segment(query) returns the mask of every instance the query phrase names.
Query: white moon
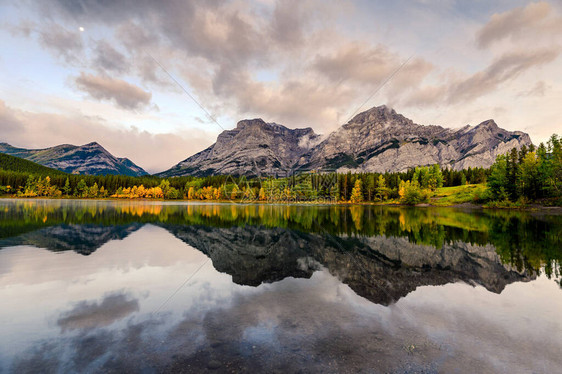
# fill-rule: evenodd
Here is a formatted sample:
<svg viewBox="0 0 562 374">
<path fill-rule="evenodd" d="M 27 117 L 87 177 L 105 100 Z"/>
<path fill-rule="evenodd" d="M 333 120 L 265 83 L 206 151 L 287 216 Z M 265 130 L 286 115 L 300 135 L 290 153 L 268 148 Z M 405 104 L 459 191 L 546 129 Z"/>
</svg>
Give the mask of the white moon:
<svg viewBox="0 0 562 374">
<path fill-rule="evenodd" d="M 84 28 L 83 27 L 79 27 L 79 31 L 82 32 L 84 32 Z"/>
</svg>

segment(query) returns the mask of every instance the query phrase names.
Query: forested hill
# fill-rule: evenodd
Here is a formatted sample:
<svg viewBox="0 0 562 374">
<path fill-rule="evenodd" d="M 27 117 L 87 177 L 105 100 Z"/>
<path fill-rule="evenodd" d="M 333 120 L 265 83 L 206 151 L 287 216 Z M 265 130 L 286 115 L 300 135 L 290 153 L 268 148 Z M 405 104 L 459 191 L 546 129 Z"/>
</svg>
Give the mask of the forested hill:
<svg viewBox="0 0 562 374">
<path fill-rule="evenodd" d="M 26 160 L 22 158 L 2 153 L 0 153 L 0 169 L 10 171 L 14 171 L 33 174 L 44 175 L 60 175 L 67 174 L 63 172 L 56 169 L 50 168 L 31 161 Z"/>
</svg>

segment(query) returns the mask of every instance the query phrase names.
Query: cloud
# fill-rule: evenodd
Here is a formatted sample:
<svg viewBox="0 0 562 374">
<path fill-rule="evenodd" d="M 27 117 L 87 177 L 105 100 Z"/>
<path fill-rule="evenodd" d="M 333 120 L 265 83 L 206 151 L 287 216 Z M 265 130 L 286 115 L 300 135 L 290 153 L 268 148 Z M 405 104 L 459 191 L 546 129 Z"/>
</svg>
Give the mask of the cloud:
<svg viewBox="0 0 562 374">
<path fill-rule="evenodd" d="M 3 25 L 3 26 L 7 28 L 10 32 L 12 36 L 19 36 L 30 37 L 32 33 L 37 26 L 38 25 L 28 20 L 23 20 L 19 24 L 11 25 L 13 24 Z"/>
<path fill-rule="evenodd" d="M 142 34 L 128 38 L 129 46 L 138 47 L 140 42 L 145 45 L 147 41 L 164 38 L 175 47 L 188 52 L 193 56 L 201 56 L 212 62 L 238 64 L 257 58 L 267 50 L 267 40 L 258 29 L 260 25 L 259 20 L 247 11 L 248 7 L 242 4 L 215 1 L 197 0 L 187 2 L 169 1 L 155 2 L 146 0 L 109 2 L 92 0 L 78 3 L 61 0 L 52 0 L 43 5 L 43 10 L 54 17 L 83 20 L 93 23 L 103 24 L 112 28 L 120 28 L 129 23 L 129 29 L 125 28 L 121 33 L 130 33 L 132 24 L 143 30 Z"/>
<path fill-rule="evenodd" d="M 380 45 L 372 48 L 368 45 L 363 45 L 355 42 L 341 48 L 334 53 L 328 56 L 319 55 L 313 63 L 313 66 L 317 71 L 326 76 L 333 82 L 338 82 L 342 80 L 353 80 L 360 83 L 365 83 L 376 84 L 380 82 L 390 75 L 391 71 L 398 66 L 398 56 L 390 52 L 387 47 Z"/>
<path fill-rule="evenodd" d="M 107 3 L 93 0 L 80 3 L 52 0 L 42 9 L 54 19 L 66 19 L 90 24 L 89 29 L 99 26 L 106 27 L 113 31 L 120 48 L 112 48 L 135 62 L 131 70 L 147 84 L 157 84 L 161 89 L 177 90 L 147 53 L 152 54 L 175 75 L 180 71 L 179 78 L 187 81 L 189 90 L 200 100 L 205 108 L 219 115 L 229 114 L 237 120 L 243 115 L 257 112 L 266 118 L 277 116 L 278 112 L 287 112 L 268 105 L 253 105 L 253 100 L 242 102 L 251 96 L 243 88 L 263 86 L 272 101 L 287 100 L 274 94 L 286 93 L 285 87 L 294 87 L 296 82 L 303 86 L 315 80 L 298 76 L 294 80 L 285 74 L 288 70 L 297 69 L 297 63 L 304 66 L 319 46 L 333 42 L 325 37 L 332 26 L 321 25 L 319 18 L 332 12 L 335 5 L 328 6 L 315 0 L 297 1 L 282 1 L 262 6 L 262 10 L 237 2 L 197 1 L 185 2 L 165 1 L 157 3 L 146 1 L 135 2 L 134 6 L 128 1 Z M 285 78 L 279 88 L 256 80 L 254 73 L 260 69 L 274 70 L 278 67 Z M 97 45 L 95 49 L 97 65 L 107 53 L 107 45 Z M 94 95 L 88 86 L 88 92 L 94 97 L 114 97 L 96 89 Z M 311 108 L 307 111 L 332 112 L 334 108 Z M 306 92 L 304 97 L 296 97 L 293 102 L 306 101 Z M 307 121 L 314 116 L 305 116 L 300 122 Z M 296 112 L 307 112 L 302 106 Z M 240 85 L 239 89 L 233 86 L 233 81 Z M 81 76 L 80 83 L 86 78 Z"/>
<path fill-rule="evenodd" d="M 333 52 L 311 54 L 311 59 L 299 61 L 301 68 L 283 72 L 276 83 L 259 81 L 247 71 L 241 70 L 218 69 L 212 75 L 205 78 L 198 74 L 198 79 L 206 79 L 212 87 L 212 95 L 222 97 L 223 108 L 227 105 L 232 105 L 232 111 L 248 116 L 262 116 L 268 120 L 286 124 L 292 127 L 313 126 L 320 132 L 332 130 L 344 120 L 346 116 L 380 84 L 387 79 L 406 59 L 382 45 L 374 46 L 368 43 L 344 42 Z M 402 95 L 404 91 L 415 89 L 435 67 L 422 58 L 413 58 L 391 82 L 395 95 Z M 205 91 L 205 85 L 199 82 L 200 92 Z"/>
<path fill-rule="evenodd" d="M 84 301 L 80 302 L 71 310 L 65 313 L 57 320 L 57 324 L 63 332 L 67 330 L 82 329 L 94 329 L 92 328 L 107 326 L 139 310 L 139 304 L 137 299 L 132 299 L 127 295 L 123 293 L 106 295 L 100 303 Z"/>
<path fill-rule="evenodd" d="M 429 85 L 427 86 L 420 87 L 403 98 L 402 104 L 406 106 L 421 106 L 423 107 L 438 104 L 443 102 L 446 96 L 447 92 L 447 87 L 444 85 Z"/>
<path fill-rule="evenodd" d="M 548 34 L 558 34 L 562 33 L 562 17 L 556 14 L 550 3 L 542 1 L 537 3 L 531 3 L 524 7 L 520 7 L 501 13 L 492 15 L 490 21 L 479 30 L 476 36 L 477 40 L 477 44 L 480 48 L 484 48 L 488 47 L 494 43 L 509 38 L 514 39 L 525 36 L 529 36 L 532 38 L 539 36 L 551 36 Z"/>
<path fill-rule="evenodd" d="M 416 56 L 361 109 L 380 104 L 394 105 L 401 111 L 423 106 L 425 111 L 438 104 L 440 114 L 455 111 L 464 120 L 472 113 L 456 105 L 483 97 L 500 101 L 510 94 L 502 91 L 511 80 L 520 79 L 517 86 L 528 85 L 522 73 L 554 61 L 562 30 L 561 10 L 555 3 L 539 2 L 512 9 L 508 2 L 493 2 L 470 7 L 453 0 L 440 1 L 438 6 L 427 7 L 426 0 L 411 5 L 404 1 L 370 6 L 352 1 L 322 2 L 318 0 L 258 0 L 250 2 L 205 0 L 179 1 L 126 0 L 110 2 L 99 0 L 70 1 L 64 0 L 48 0 L 26 10 L 40 26 L 43 18 L 64 25 L 84 25 L 88 33 L 57 32 L 62 35 L 74 34 L 76 52 L 68 53 L 61 43 L 42 44 L 84 72 L 76 79 L 78 87 L 99 100 L 110 100 L 122 108 L 135 109 L 146 107 L 151 99 L 145 96 L 156 90 L 182 95 L 181 91 L 152 59 L 149 53 L 159 60 L 208 111 L 225 122 L 235 123 L 242 118 L 259 117 L 292 127 L 311 126 L 318 132 L 326 132 L 343 123 L 360 104 L 414 52 Z M 141 96 L 124 94 L 112 84 L 110 90 L 99 82 L 126 73 L 128 82 L 142 82 L 142 87 L 131 91 Z M 102 42 L 92 38 L 79 39 L 90 32 L 108 37 Z M 479 101 L 484 112 L 503 103 L 489 104 Z M 73 53 L 87 54 L 89 58 L 71 60 Z M 22 36 L 29 33 L 22 23 Z M 533 79 L 547 81 L 545 75 Z M 448 33 L 440 32 L 445 23 Z M 436 48 L 450 53 L 435 53 Z M 414 120 L 422 123 L 423 114 Z M 539 55 L 529 56 L 534 49 Z M 187 149 L 186 156 L 195 152 Z"/>
<path fill-rule="evenodd" d="M 338 108 L 347 107 L 351 102 L 353 96 L 348 88 L 316 80 L 311 76 L 303 76 L 281 82 L 277 85 L 271 85 L 256 81 L 244 72 L 237 75 L 228 74 L 220 79 L 220 88 L 215 87 L 215 92 L 229 99 L 239 113 L 245 113 L 245 117 L 264 116 L 267 120 L 282 123 L 294 127 L 306 127 L 312 123 L 316 124 L 317 130 L 325 130 L 331 125 L 335 125 L 338 120 Z"/>
<path fill-rule="evenodd" d="M 151 32 L 137 22 L 129 20 L 117 26 L 115 33 L 118 40 L 120 40 L 127 49 L 133 51 L 137 51 L 140 49 L 156 46 L 160 41 L 159 35 L 153 32 Z"/>
<path fill-rule="evenodd" d="M 81 36 L 77 30 L 74 32 L 69 31 L 62 27 L 56 24 L 52 24 L 43 28 L 40 32 L 40 42 L 57 57 L 61 57 L 68 63 L 79 62 L 79 56 L 83 49 L 83 44 Z"/>
<path fill-rule="evenodd" d="M 310 16 L 309 9 L 306 9 L 306 1 L 296 0 L 288 0 L 286 1 L 280 1 L 275 4 L 275 8 L 272 16 L 270 30 L 272 39 L 283 45 L 288 45 L 292 46 L 299 45 L 304 42 L 305 36 L 305 27 Z"/>
<path fill-rule="evenodd" d="M 161 41 L 158 33 L 148 32 L 146 28 L 134 21 L 128 21 L 116 27 L 115 34 L 116 38 L 121 42 L 124 48 L 131 55 L 130 60 L 135 62 L 129 67 L 145 82 L 156 84 L 161 88 L 170 89 L 176 88 L 170 81 L 168 77 L 164 77 L 162 70 L 154 60 L 148 53 L 155 54 L 158 59 L 162 59 L 168 63 L 177 59 L 172 50 L 159 45 Z"/>
<path fill-rule="evenodd" d="M 505 54 L 494 61 L 484 70 L 474 74 L 466 79 L 455 82 L 450 86 L 447 99 L 448 103 L 456 103 L 460 101 L 475 99 L 496 89 L 501 83 L 514 78 L 520 74 L 531 68 L 549 63 L 556 59 L 560 53 L 560 48 L 555 48 L 551 49 L 545 49 L 518 51 Z"/>
<path fill-rule="evenodd" d="M 517 96 L 522 97 L 541 97 L 545 96 L 545 93 L 552 87 L 548 85 L 543 81 L 538 81 L 534 86 L 527 90 L 522 92 Z"/>
<path fill-rule="evenodd" d="M 10 108 L 6 105 L 4 101 L 0 100 L 0 126 L 3 134 L 13 134 L 18 132 L 21 128 L 21 122 L 17 117 L 15 112 Z"/>
<path fill-rule="evenodd" d="M 191 155 L 207 147 L 215 140 L 216 134 L 192 128 L 185 137 L 177 134 L 168 133 L 154 134 L 134 128 L 115 128 L 116 124 L 108 123 L 103 118 L 89 117 L 81 114 L 63 115 L 47 113 L 39 113 L 17 110 L 9 107 L 0 99 L 0 141 L 27 148 L 43 148 L 65 143 L 70 144 L 85 144 L 95 140 L 116 157 L 127 157 L 135 163 L 151 173 L 165 170 Z"/>
<path fill-rule="evenodd" d="M 452 74 L 441 77 L 442 84 L 421 85 L 399 98 L 402 105 L 413 106 L 452 105 L 470 102 L 500 89 L 501 85 L 516 78 L 530 69 L 547 64 L 553 61 L 559 56 L 561 49 L 557 47 L 548 48 L 532 49 L 508 52 L 495 59 L 483 69 L 471 75 L 463 77 L 458 74 Z M 537 90 L 545 88 L 538 87 Z"/>
<path fill-rule="evenodd" d="M 75 80 L 79 89 L 86 92 L 92 97 L 99 100 L 109 100 L 113 101 L 120 107 L 124 109 L 138 109 L 147 106 L 150 102 L 152 95 L 150 92 L 146 92 L 139 87 L 122 80 L 103 76 L 96 76 L 82 72 Z"/>
<path fill-rule="evenodd" d="M 108 42 L 104 41 L 99 41 L 95 49 L 96 57 L 93 63 L 98 67 L 108 71 L 112 71 L 118 73 L 125 73 L 128 69 L 128 64 L 124 55 L 111 46 Z"/>
</svg>

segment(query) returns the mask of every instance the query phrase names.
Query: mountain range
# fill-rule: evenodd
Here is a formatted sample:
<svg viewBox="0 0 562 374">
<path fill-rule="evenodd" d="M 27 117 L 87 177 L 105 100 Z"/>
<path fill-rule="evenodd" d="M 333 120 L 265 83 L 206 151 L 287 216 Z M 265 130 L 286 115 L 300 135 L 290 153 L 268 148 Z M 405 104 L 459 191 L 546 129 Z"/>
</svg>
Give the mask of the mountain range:
<svg viewBox="0 0 562 374">
<path fill-rule="evenodd" d="M 6 143 L 0 143 L 0 152 L 32 161 L 41 165 L 60 170 L 67 173 L 78 174 L 101 175 L 113 174 L 117 175 L 140 176 L 148 174 L 145 170 L 135 164 L 127 158 L 117 158 L 96 142 L 93 142 L 80 146 L 65 144 L 43 149 L 27 149 L 14 147 Z"/>
<path fill-rule="evenodd" d="M 457 170 L 473 167 L 490 167 L 498 155 L 507 153 L 510 149 L 532 144 L 529 135 L 518 131 L 511 132 L 500 128 L 493 120 L 486 120 L 478 125 L 452 129 L 434 125 L 426 126 L 417 124 L 383 104 L 358 114 L 347 123 L 326 136 L 316 134 L 312 128 L 291 129 L 277 123 L 267 123 L 261 119 L 247 119 L 238 122 L 235 129 L 222 131 L 214 144 L 180 162 L 171 168 L 155 175 L 160 177 L 225 175 L 249 176 L 268 175 L 280 176 L 313 170 L 347 172 L 402 172 L 414 167 L 437 164 Z M 146 171 L 126 158 L 117 158 L 96 142 L 79 146 L 65 144 L 43 149 L 27 149 L 14 147 L 6 143 L 0 143 L 0 152 L 19 157 L 69 173 L 98 175 L 115 174 L 134 176 L 147 175 Z"/>
<path fill-rule="evenodd" d="M 383 105 L 358 114 L 340 128 L 326 136 L 317 135 L 311 128 L 291 129 L 275 123 L 267 123 L 261 119 L 241 120 L 234 129 L 222 132 L 214 144 L 202 151 L 182 161 L 168 170 L 157 175 L 165 177 L 189 175 L 200 176 L 219 174 L 247 175 L 274 174 L 281 175 L 288 173 L 321 170 L 368 172 L 405 171 L 412 167 L 436 164 L 458 170 L 470 167 L 490 167 L 498 155 L 506 153 L 512 148 L 532 144 L 528 134 L 518 131 L 512 132 L 502 129 L 492 120 L 485 121 L 476 126 L 468 126 L 458 129 L 420 125 Z"/>
</svg>

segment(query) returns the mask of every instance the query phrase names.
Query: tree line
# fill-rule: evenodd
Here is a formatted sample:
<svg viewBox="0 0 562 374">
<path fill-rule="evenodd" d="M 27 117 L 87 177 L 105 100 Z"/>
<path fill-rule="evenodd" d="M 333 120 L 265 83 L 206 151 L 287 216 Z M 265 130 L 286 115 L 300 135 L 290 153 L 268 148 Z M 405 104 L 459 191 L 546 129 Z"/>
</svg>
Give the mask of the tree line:
<svg viewBox="0 0 562 374">
<path fill-rule="evenodd" d="M 474 198 L 479 201 L 524 202 L 546 199 L 560 199 L 562 192 L 562 149 L 560 137 L 553 135 L 546 144 L 541 143 L 537 148 L 524 146 L 519 150 L 514 148 L 508 154 L 499 156 L 491 168 L 469 168 L 465 170 L 454 170 L 436 165 L 413 168 L 405 172 L 383 173 L 330 173 L 310 172 L 283 177 L 253 178 L 227 176 L 223 175 L 203 177 L 174 177 L 166 179 L 154 176 L 135 177 L 118 175 L 95 176 L 66 174 L 61 172 L 45 175 L 50 169 L 39 169 L 38 174 L 12 170 L 0 169 L 0 194 L 24 197 L 46 196 L 51 197 L 102 198 L 106 197 L 129 199 L 141 198 L 154 199 L 223 200 L 236 200 L 282 202 L 348 202 L 352 203 L 393 201 L 410 205 L 428 202 L 438 188 L 460 186 L 467 184 L 487 184 L 486 194 Z"/>
<path fill-rule="evenodd" d="M 562 197 L 562 140 L 554 133 L 546 144 L 542 143 L 536 148 L 532 145 L 528 147 L 524 146 L 519 150 L 514 148 L 507 154 L 499 156 L 496 161 L 491 167 L 488 183 L 488 187 L 492 200 L 503 202 L 518 202 L 523 203 L 545 199 L 552 199 L 560 201 Z"/>
<path fill-rule="evenodd" d="M 417 168 L 400 173 L 306 173 L 283 178 L 248 179 L 245 177 L 219 176 L 198 177 L 186 176 L 165 179 L 153 176 L 136 177 L 117 175 L 98 176 L 66 174 L 61 172 L 50 175 L 0 169 L 0 194 L 8 194 L 23 197 L 66 197 L 89 198 L 145 198 L 168 199 L 209 200 L 239 199 L 280 201 L 285 200 L 312 201 L 331 198 L 335 201 L 381 201 L 399 197 L 401 184 L 406 180 L 411 181 L 418 180 L 418 185 L 423 188 L 460 185 L 468 183 L 480 183 L 486 181 L 488 170 L 481 168 L 477 168 L 458 171 L 440 168 L 435 166 Z M 437 180 L 433 179 L 435 173 L 439 174 Z"/>
</svg>

